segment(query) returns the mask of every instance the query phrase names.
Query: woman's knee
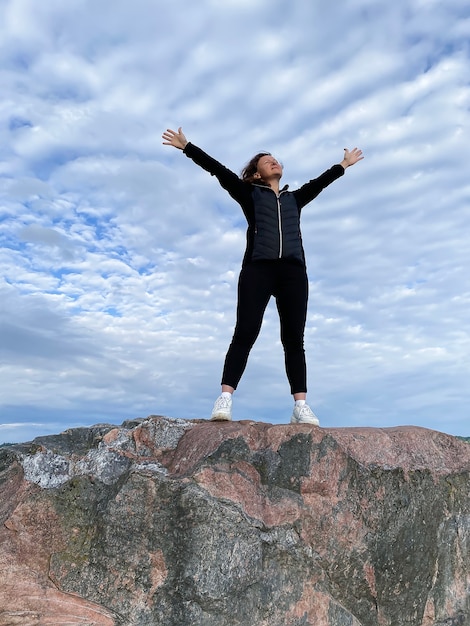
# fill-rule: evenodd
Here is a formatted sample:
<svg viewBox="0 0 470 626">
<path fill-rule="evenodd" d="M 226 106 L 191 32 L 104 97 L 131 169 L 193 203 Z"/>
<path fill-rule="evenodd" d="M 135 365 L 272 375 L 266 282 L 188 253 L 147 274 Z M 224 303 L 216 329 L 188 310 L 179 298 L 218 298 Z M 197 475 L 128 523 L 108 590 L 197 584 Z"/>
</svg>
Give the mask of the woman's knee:
<svg viewBox="0 0 470 626">
<path fill-rule="evenodd" d="M 231 345 L 250 350 L 254 344 L 258 336 L 258 332 L 239 332 L 235 331 L 232 340 Z"/>
<path fill-rule="evenodd" d="M 283 334 L 281 337 L 281 342 L 283 346 L 285 351 L 304 351 L 304 338 L 303 334 L 289 335 Z"/>
</svg>

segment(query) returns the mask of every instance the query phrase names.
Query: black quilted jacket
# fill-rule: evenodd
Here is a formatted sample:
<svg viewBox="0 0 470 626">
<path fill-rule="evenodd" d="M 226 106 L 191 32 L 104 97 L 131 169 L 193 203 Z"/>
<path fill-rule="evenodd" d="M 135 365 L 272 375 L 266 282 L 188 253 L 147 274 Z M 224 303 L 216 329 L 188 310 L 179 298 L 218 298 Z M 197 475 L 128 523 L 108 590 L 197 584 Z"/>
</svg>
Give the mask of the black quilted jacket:
<svg viewBox="0 0 470 626">
<path fill-rule="evenodd" d="M 327 186 L 344 174 L 344 168 L 339 164 L 333 166 L 315 179 L 311 180 L 295 191 L 289 191 L 286 185 L 280 192 L 278 196 L 268 185 L 247 183 L 243 181 L 234 173 L 193 144 L 189 142 L 183 152 L 197 164 L 216 177 L 221 185 L 241 206 L 248 223 L 247 236 L 247 246 L 242 265 L 253 261 L 283 259 L 305 264 L 305 259 L 300 230 L 300 214 L 303 207 L 317 196 Z"/>
</svg>

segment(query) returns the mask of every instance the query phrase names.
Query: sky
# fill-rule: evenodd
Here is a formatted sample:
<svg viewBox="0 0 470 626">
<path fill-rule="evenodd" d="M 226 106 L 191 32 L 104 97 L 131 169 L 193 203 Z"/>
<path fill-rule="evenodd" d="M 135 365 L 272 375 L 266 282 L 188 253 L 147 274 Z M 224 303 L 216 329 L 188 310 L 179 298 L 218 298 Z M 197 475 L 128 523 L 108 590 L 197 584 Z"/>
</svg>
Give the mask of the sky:
<svg viewBox="0 0 470 626">
<path fill-rule="evenodd" d="M 246 223 L 239 207 L 213 179 L 176 148 L 162 145 L 162 131 L 181 126 L 188 139 L 237 173 L 256 152 L 267 149 L 284 163 L 283 181 L 294 189 L 342 160 L 344 147 L 362 149 L 365 157 L 302 211 L 302 230 L 308 270 L 310 294 L 305 340 L 308 369 L 308 401 L 324 427 L 416 425 L 462 436 L 470 436 L 470 176 L 470 6 L 466 0 L 344 0 L 340 2 L 292 2 L 288 0 L 66 0 L 3 0 L 0 4 L 0 443 L 26 441 L 73 427 L 158 415 L 180 418 L 208 418 L 220 389 L 221 370 L 235 323 L 237 281 L 245 243 Z M 233 403 L 233 418 L 288 424 L 293 406 L 285 373 L 276 306 L 272 300 Z"/>
</svg>

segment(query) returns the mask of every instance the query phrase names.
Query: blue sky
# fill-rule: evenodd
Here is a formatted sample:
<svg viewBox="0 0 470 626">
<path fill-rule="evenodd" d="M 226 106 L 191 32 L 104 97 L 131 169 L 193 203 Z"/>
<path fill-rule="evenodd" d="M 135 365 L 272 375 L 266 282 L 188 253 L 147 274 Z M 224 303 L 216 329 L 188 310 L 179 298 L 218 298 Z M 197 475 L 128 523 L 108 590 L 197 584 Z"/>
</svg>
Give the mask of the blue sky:
<svg viewBox="0 0 470 626">
<path fill-rule="evenodd" d="M 396 426 L 409 423 L 468 437 L 470 396 L 470 189 L 468 167 L 470 152 L 470 8 L 465 0 L 399 0 L 393 3 L 359 0 L 336 3 L 277 0 L 133 0 L 47 0 L 4 0 L 0 5 L 1 100 L 0 105 L 0 356 L 0 442 L 21 441 L 73 427 L 157 414 L 187 418 L 207 418 L 219 389 L 221 369 L 234 326 L 237 277 L 244 248 L 245 226 L 240 210 L 213 179 L 178 151 L 161 143 L 161 131 L 181 125 L 188 138 L 238 173 L 253 153 L 267 149 L 284 162 L 284 182 L 294 188 L 341 160 L 344 147 L 360 146 L 366 157 L 303 211 L 302 228 L 310 281 L 309 311 L 305 338 L 309 376 L 309 402 L 324 426 Z M 287 423 L 292 403 L 284 370 L 277 315 L 272 301 L 234 402 L 234 418 Z"/>
</svg>

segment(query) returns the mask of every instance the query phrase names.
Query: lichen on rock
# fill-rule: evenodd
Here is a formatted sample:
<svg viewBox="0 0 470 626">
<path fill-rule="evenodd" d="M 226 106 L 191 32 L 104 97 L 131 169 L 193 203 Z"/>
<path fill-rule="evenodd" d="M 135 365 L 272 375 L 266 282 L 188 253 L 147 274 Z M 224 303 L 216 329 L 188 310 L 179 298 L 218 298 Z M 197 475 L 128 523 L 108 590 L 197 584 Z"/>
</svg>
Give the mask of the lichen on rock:
<svg viewBox="0 0 470 626">
<path fill-rule="evenodd" d="M 6 583 L 0 586 L 0 624 L 76 624 L 128 626 L 401 626 L 468 626 L 470 622 L 470 445 L 443 433 L 412 427 L 384 429 L 326 429 L 305 425 L 275 425 L 253 422 L 217 423 L 152 416 L 118 425 L 104 424 L 37 439 L 29 444 L 0 448 L 0 570 Z"/>
</svg>

